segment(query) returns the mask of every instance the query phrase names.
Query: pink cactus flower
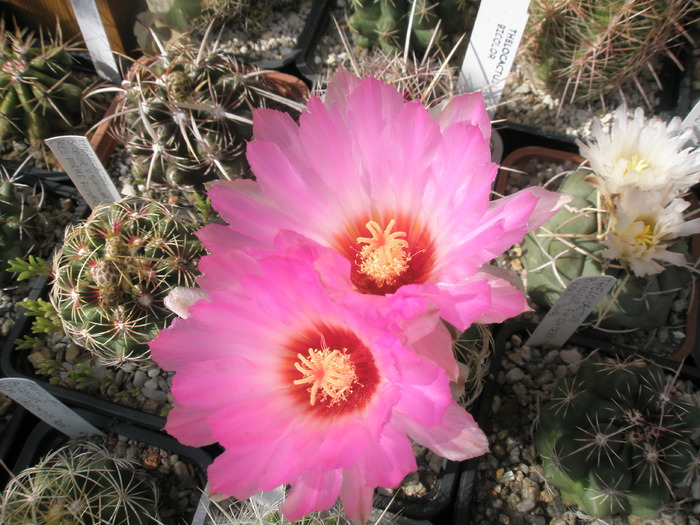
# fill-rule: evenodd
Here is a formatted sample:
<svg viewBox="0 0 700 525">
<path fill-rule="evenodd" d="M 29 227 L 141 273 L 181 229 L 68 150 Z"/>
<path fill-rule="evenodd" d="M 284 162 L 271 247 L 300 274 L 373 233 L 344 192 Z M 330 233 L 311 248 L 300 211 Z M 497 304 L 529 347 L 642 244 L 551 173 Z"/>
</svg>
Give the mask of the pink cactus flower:
<svg viewBox="0 0 700 525">
<path fill-rule="evenodd" d="M 399 316 L 386 303 L 355 293 L 349 280 L 351 262 L 335 251 L 285 231 L 274 240 L 274 251 L 248 249 L 207 256 L 201 262 L 200 291 L 172 298 L 186 318 L 177 319 L 151 342 L 152 356 L 162 368 L 175 371 L 172 388 L 175 401 L 165 429 L 185 444 L 201 447 L 218 441 L 226 450 L 215 459 L 208 472 L 211 493 L 244 499 L 287 483 L 292 485 L 281 510 L 292 522 L 313 511 L 331 507 L 340 496 L 345 511 L 355 523 L 365 523 L 371 511 L 374 488 L 380 486 L 393 487 L 417 467 L 411 443 L 411 439 L 452 460 L 464 460 L 485 453 L 488 441 L 471 416 L 452 399 L 446 370 L 421 356 L 414 346 L 445 346 L 449 352 L 451 339 L 432 301 L 421 297 L 404 298 Z M 334 288 L 339 275 L 346 275 L 346 284 Z"/>
<path fill-rule="evenodd" d="M 505 198 L 488 201 L 498 166 L 491 161 L 490 140 L 491 126 L 480 94 L 463 94 L 430 111 L 418 102 L 405 102 L 399 91 L 373 78 L 362 80 L 341 69 L 330 83 L 324 99 L 312 98 L 297 125 L 287 113 L 261 109 L 254 113 L 254 140 L 248 144 L 247 155 L 257 180 L 218 181 L 208 191 L 214 206 L 229 225 L 209 226 L 200 235 L 207 248 L 232 249 L 247 245 L 269 247 L 278 231 L 288 228 L 335 250 L 350 261 L 350 277 L 357 291 L 366 294 L 389 296 L 401 289 L 415 295 L 430 294 L 445 320 L 462 330 L 474 323 L 500 322 L 529 308 L 513 277 L 484 266 L 550 218 L 564 202 L 561 195 L 532 187 Z"/>
</svg>

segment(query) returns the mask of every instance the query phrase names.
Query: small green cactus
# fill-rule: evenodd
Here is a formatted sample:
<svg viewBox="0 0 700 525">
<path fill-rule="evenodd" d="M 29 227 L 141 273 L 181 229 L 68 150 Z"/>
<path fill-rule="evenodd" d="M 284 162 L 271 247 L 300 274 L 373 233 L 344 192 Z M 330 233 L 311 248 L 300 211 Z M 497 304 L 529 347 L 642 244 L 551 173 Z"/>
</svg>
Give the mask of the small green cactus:
<svg viewBox="0 0 700 525">
<path fill-rule="evenodd" d="M 599 518 L 623 512 L 646 518 L 656 518 L 664 506 L 673 502 L 675 487 L 688 487 L 700 473 L 700 455 L 690 438 L 700 430 L 700 408 L 696 398 L 676 392 L 676 376 L 668 375 L 658 366 L 640 359 L 630 361 L 589 359 L 582 363 L 575 377 L 562 379 L 539 414 L 539 427 L 534 436 L 535 446 L 543 461 L 543 475 L 547 481 L 558 488 L 565 505 L 577 505 L 588 515 Z"/>
<path fill-rule="evenodd" d="M 149 358 L 148 343 L 175 315 L 164 306 L 164 298 L 174 286 L 194 286 L 199 258 L 203 255 L 203 248 L 193 233 L 198 227 L 197 221 L 171 211 L 163 205 L 148 199 L 128 198 L 119 202 L 97 206 L 87 220 L 67 228 L 63 245 L 53 259 L 54 280 L 50 297 L 67 335 L 75 342 L 87 348 L 104 364 L 118 365 L 127 362 L 141 363 Z"/>
<path fill-rule="evenodd" d="M 27 188 L 17 182 L 15 178 L 2 171 L 0 177 L 0 287 L 4 286 L 13 270 L 8 270 L 8 262 L 17 257 L 25 257 L 28 253 L 37 243 L 33 231 L 33 221 L 37 214 L 37 210 L 33 208 L 25 197 L 24 192 Z"/>
<path fill-rule="evenodd" d="M 655 57 L 670 51 L 685 33 L 684 24 L 689 23 L 698 11 L 697 3 L 684 0 L 662 0 L 651 2 L 616 0 L 604 2 L 592 2 L 588 0 L 534 0 L 530 9 L 531 16 L 523 47 L 538 76 L 554 94 L 573 100 L 598 99 L 603 95 L 619 88 L 625 82 L 633 79 L 644 68 L 651 67 Z"/>
<path fill-rule="evenodd" d="M 194 186 L 217 178 L 230 179 L 250 175 L 245 156 L 245 143 L 252 138 L 252 110 L 258 107 L 274 107 L 298 114 L 299 104 L 278 94 L 274 84 L 262 73 L 238 62 L 234 56 L 217 49 L 216 44 L 209 45 L 206 38 L 200 45 L 186 44 L 172 47 L 164 54 L 151 55 L 136 62 L 123 85 L 124 96 L 117 115 L 124 121 L 119 137 L 132 157 L 132 173 L 137 179 L 147 183 L 162 182 L 175 186 Z"/>
<path fill-rule="evenodd" d="M 78 446 L 66 445 L 54 451 L 40 460 L 38 464 L 23 471 L 11 479 L 4 491 L 0 505 L 0 524 L 13 525 L 149 525 L 160 523 L 156 508 L 157 494 L 155 487 L 139 469 L 138 462 L 112 457 L 105 448 L 87 442 Z"/>
<path fill-rule="evenodd" d="M 34 35 L 24 30 L 8 31 L 3 24 L 0 28 L 0 90 L 4 93 L 0 105 L 0 140 L 25 139 L 33 146 L 38 146 L 45 138 L 73 131 L 82 121 L 82 98 L 85 85 L 83 80 L 72 72 L 73 59 L 70 54 L 71 46 L 58 42 L 46 42 L 42 37 L 37 41 Z"/>
<path fill-rule="evenodd" d="M 430 42 L 440 42 L 445 35 L 453 35 L 467 32 L 468 0 L 352 0 L 350 5 L 352 13 L 348 21 L 349 25 L 356 33 L 356 43 L 363 47 L 371 47 L 377 45 L 387 54 L 394 53 L 403 49 L 409 24 L 411 22 L 411 33 L 410 44 L 416 52 L 421 53 L 430 47 Z"/>
<path fill-rule="evenodd" d="M 599 213 L 598 190 L 585 179 L 591 173 L 580 171 L 568 175 L 559 188 L 560 192 L 575 196 L 573 200 L 541 228 L 527 235 L 523 242 L 521 260 L 526 272 L 527 295 L 539 307 L 546 309 L 552 306 L 573 279 L 582 276 L 607 274 L 616 277 L 618 281 L 612 290 L 593 311 L 600 326 L 611 329 L 653 328 L 663 326 L 667 320 L 678 291 L 684 288 L 690 281 L 691 275 L 687 267 L 669 266 L 659 274 L 642 277 L 635 276 L 602 256 L 603 244 L 602 220 Z M 674 248 L 690 260 L 686 241 L 680 240 Z"/>
</svg>

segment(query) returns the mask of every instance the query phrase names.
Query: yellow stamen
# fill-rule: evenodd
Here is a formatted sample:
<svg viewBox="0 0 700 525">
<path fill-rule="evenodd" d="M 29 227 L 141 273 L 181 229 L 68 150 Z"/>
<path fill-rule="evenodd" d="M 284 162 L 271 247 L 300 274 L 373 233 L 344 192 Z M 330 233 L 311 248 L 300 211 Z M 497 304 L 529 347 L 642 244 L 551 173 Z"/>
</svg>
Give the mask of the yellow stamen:
<svg viewBox="0 0 700 525">
<path fill-rule="evenodd" d="M 360 253 L 361 260 L 360 267 L 360 272 L 371 278 L 380 286 L 387 284 L 394 284 L 397 277 L 407 270 L 410 256 L 407 252 L 408 242 L 400 237 L 406 237 L 406 233 L 401 231 L 391 232 L 396 224 L 393 218 L 383 232 L 378 222 L 370 221 L 365 225 L 373 237 L 360 237 L 356 239 L 358 243 L 365 244 Z"/>
<path fill-rule="evenodd" d="M 639 245 L 643 245 L 648 248 L 654 245 L 654 234 L 650 225 L 645 223 L 642 232 L 635 235 L 635 244 Z"/>
<path fill-rule="evenodd" d="M 650 167 L 650 164 L 644 159 L 634 154 L 628 161 L 626 171 L 626 173 L 633 171 L 640 173 L 644 170 Z"/>
<path fill-rule="evenodd" d="M 298 355 L 299 362 L 294 363 L 295 368 L 303 374 L 304 378 L 293 381 L 294 385 L 310 384 L 310 405 L 315 405 L 318 396 L 320 395 L 322 400 L 330 399 L 331 406 L 346 399 L 347 395 L 352 392 L 352 386 L 358 381 L 355 372 L 355 367 L 347 354 L 347 349 L 340 350 L 324 347 L 320 349 L 308 348 L 308 356 Z"/>
</svg>

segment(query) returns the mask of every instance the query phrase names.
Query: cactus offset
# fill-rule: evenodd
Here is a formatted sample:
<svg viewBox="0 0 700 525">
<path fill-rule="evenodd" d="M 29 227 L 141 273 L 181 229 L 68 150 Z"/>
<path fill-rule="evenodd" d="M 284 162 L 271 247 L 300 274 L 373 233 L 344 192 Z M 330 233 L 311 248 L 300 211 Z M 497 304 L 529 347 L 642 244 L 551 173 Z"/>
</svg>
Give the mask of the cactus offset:
<svg viewBox="0 0 700 525">
<path fill-rule="evenodd" d="M 71 71 L 73 60 L 69 52 L 73 48 L 59 41 L 47 42 L 42 38 L 37 42 L 33 34 L 18 30 L 13 33 L 7 30 L 3 24 L 0 28 L 1 51 L 0 76 L 0 88 L 4 94 L 0 106 L 0 140 L 24 139 L 34 146 L 40 145 L 43 139 L 71 131 L 82 122 L 81 113 L 84 82 Z"/>
<path fill-rule="evenodd" d="M 387 54 L 394 53 L 403 49 L 409 25 L 411 26 L 410 45 L 416 52 L 421 53 L 430 47 L 431 43 L 443 41 L 445 35 L 455 35 L 467 32 L 468 0 L 353 0 L 350 5 L 352 13 L 348 21 L 349 25 L 356 33 L 356 43 L 363 47 L 371 47 L 377 45 Z"/>
<path fill-rule="evenodd" d="M 160 522 L 156 511 L 157 493 L 154 485 L 148 481 L 136 462 L 112 457 L 106 449 L 91 443 L 85 443 L 76 447 L 68 445 L 61 447 L 42 459 L 34 466 L 24 470 L 11 480 L 5 488 L 0 506 L 0 523 L 10 525 L 100 525 L 108 523 L 112 525 L 146 525 Z"/>
<path fill-rule="evenodd" d="M 670 48 L 679 43 L 686 30 L 682 27 L 698 14 L 698 4 L 684 0 L 666 0 L 651 2 L 632 2 L 624 0 L 615 0 L 608 2 L 592 2 L 588 0 L 535 0 L 530 7 L 531 17 L 523 47 L 534 65 L 538 76 L 554 94 L 579 100 L 594 99 L 619 88 L 624 82 L 634 79 L 643 68 L 651 67 L 655 58 L 664 53 L 671 55 Z"/>
<path fill-rule="evenodd" d="M 195 219 L 176 215 L 164 206 L 148 199 L 128 198 L 119 202 L 97 206 L 88 219 L 67 229 L 63 246 L 54 258 L 53 269 L 55 277 L 51 292 L 51 301 L 57 311 L 67 335 L 92 352 L 105 364 L 138 363 L 145 361 L 150 356 L 147 344 L 175 315 L 163 305 L 164 298 L 175 286 L 193 286 L 203 248 L 193 233 L 199 226 Z"/>
<path fill-rule="evenodd" d="M 610 294 L 604 298 L 594 311 L 600 326 L 613 329 L 653 328 L 665 325 L 678 291 L 690 283 L 691 275 L 687 267 L 669 266 L 661 273 L 644 277 L 637 277 L 602 256 L 605 214 L 601 211 L 596 188 L 585 180 L 589 173 L 581 171 L 567 176 L 558 190 L 576 197 L 570 203 L 540 229 L 526 236 L 523 242 L 521 261 L 527 272 L 526 280 L 528 295 L 533 302 L 543 308 L 550 308 L 573 278 L 582 276 L 608 274 L 617 277 L 618 281 Z M 675 248 L 690 260 L 686 240 L 680 239 Z"/>
<path fill-rule="evenodd" d="M 665 374 L 657 365 L 640 360 L 622 362 L 618 360 L 584 361 L 575 377 L 563 379 L 554 390 L 550 400 L 540 409 L 539 427 L 534 437 L 535 445 L 543 460 L 543 474 L 547 481 L 558 488 L 565 504 L 576 504 L 587 514 L 598 518 L 622 512 L 630 513 L 645 518 L 657 517 L 664 506 L 673 502 L 675 487 L 688 487 L 698 475 L 700 456 L 690 437 L 700 429 L 700 407 L 695 398 L 675 392 L 676 378 Z"/>
<path fill-rule="evenodd" d="M 119 112 L 124 124 L 120 138 L 132 156 L 132 172 L 139 180 L 189 186 L 196 185 L 218 178 L 230 179 L 250 175 L 244 154 L 246 141 L 252 138 L 252 109 L 259 107 L 273 107 L 295 113 L 301 106 L 277 94 L 274 87 L 263 74 L 239 63 L 233 56 L 217 49 L 216 44 L 209 45 L 206 38 L 199 47 L 190 44 L 174 46 L 165 54 L 150 56 L 135 63 L 129 77 L 123 84 L 125 95 Z"/>
</svg>

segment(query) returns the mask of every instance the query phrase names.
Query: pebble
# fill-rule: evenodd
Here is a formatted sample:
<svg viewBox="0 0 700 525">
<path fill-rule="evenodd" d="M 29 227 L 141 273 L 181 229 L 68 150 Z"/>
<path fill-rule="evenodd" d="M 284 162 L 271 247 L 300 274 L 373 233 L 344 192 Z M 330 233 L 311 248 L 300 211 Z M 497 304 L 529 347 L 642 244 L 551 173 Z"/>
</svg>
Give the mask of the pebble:
<svg viewBox="0 0 700 525">
<path fill-rule="evenodd" d="M 507 383 L 514 383 L 520 381 L 525 377 L 525 373 L 519 368 L 513 368 L 506 374 L 505 379 Z"/>
<path fill-rule="evenodd" d="M 576 349 L 563 349 L 560 353 L 560 357 L 563 362 L 567 364 L 573 364 L 579 362 L 582 358 L 580 352 Z"/>
</svg>

